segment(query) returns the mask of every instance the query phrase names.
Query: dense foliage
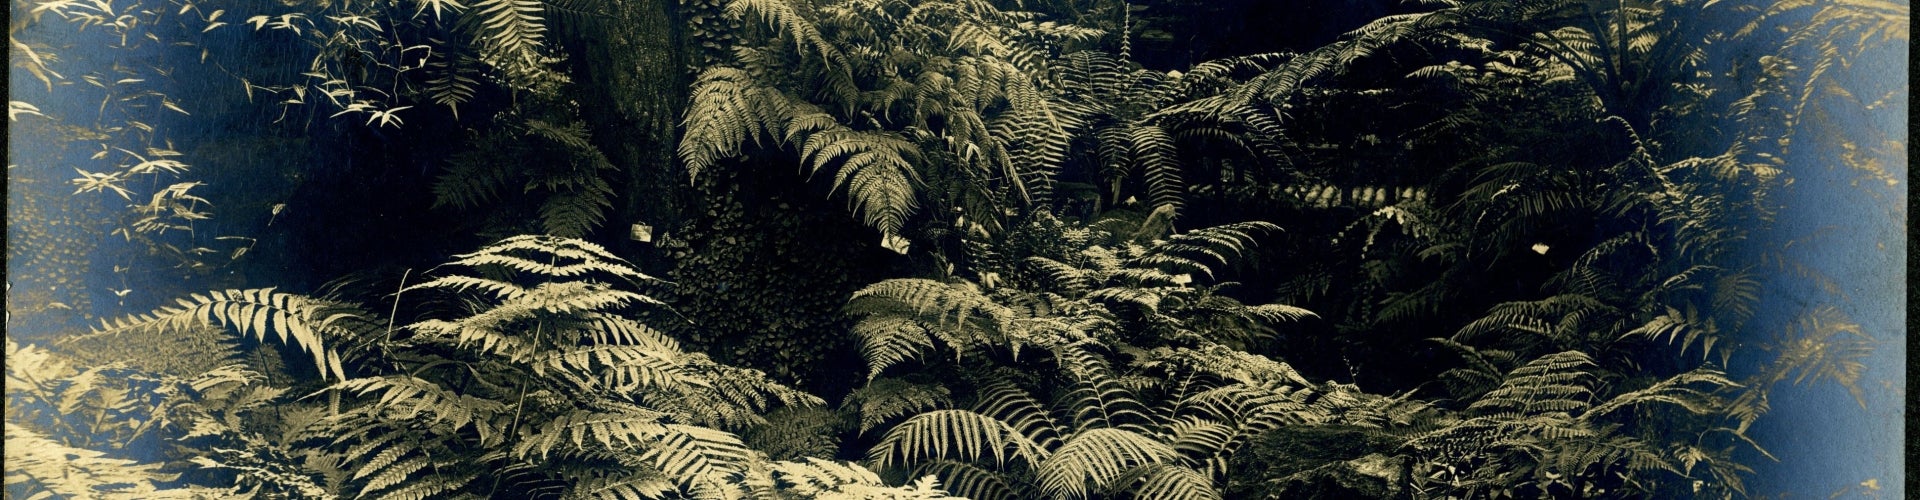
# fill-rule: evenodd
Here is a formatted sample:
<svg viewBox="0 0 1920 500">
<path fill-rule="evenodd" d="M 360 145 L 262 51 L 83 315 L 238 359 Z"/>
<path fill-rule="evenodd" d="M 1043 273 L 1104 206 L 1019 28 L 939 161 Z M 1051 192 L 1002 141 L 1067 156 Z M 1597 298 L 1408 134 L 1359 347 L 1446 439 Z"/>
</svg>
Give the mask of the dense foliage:
<svg viewBox="0 0 1920 500">
<path fill-rule="evenodd" d="M 1906 83 L 1879 75 L 1908 45 L 1909 5 L 1877 0 L 1307 2 L 1287 13 L 1245 2 L 914 0 L 12 0 L 10 26 L 6 494 L 23 498 L 1278 498 L 1751 497 L 1758 473 L 1793 464 L 1771 415 L 1783 391 L 1829 390 L 1848 402 L 1830 413 L 1868 416 L 1904 390 L 1875 371 L 1894 344 L 1886 286 L 1822 254 L 1904 264 L 1897 234 L 1861 222 L 1904 223 Z M 1874 496 L 1896 477 L 1820 478 Z"/>
</svg>

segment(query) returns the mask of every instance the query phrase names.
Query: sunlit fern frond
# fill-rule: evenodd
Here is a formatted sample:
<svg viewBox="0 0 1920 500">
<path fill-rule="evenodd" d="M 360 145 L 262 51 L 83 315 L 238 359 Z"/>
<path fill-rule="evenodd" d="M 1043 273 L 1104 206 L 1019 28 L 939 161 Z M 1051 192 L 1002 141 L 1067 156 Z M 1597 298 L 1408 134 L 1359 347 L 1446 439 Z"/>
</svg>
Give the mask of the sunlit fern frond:
<svg viewBox="0 0 1920 500">
<path fill-rule="evenodd" d="M 457 119 L 459 107 L 474 99 L 482 83 L 475 67 L 478 61 L 467 55 L 458 52 L 431 59 L 427 64 L 426 91 L 428 100 L 438 105 L 446 106 Z"/>
<path fill-rule="evenodd" d="M 898 235 L 904 229 L 907 218 L 917 209 L 916 188 L 920 181 L 915 165 L 921 159 L 921 153 L 915 144 L 892 133 L 859 131 L 843 128 L 815 132 L 807 137 L 801 150 L 801 160 L 813 174 L 834 166 L 833 190 L 846 192 L 853 210 L 860 214 L 867 225 L 889 235 Z"/>
<path fill-rule="evenodd" d="M 243 336 L 251 336 L 264 342 L 271 336 L 309 352 L 313 357 L 314 367 L 324 376 L 346 379 L 342 355 L 327 345 L 353 342 L 365 338 L 381 327 L 370 319 L 372 315 L 346 305 L 268 289 L 218 291 L 193 295 L 178 300 L 177 305 L 164 307 L 152 312 L 103 322 L 102 326 L 89 336 L 103 336 L 138 330 L 160 330 L 180 332 L 195 332 L 203 325 L 231 328 Z"/>
<path fill-rule="evenodd" d="M 404 415 L 403 419 L 430 426 L 444 425 L 454 432 L 470 427 L 484 439 L 498 439 L 503 431 L 496 419 L 509 411 L 508 406 L 501 402 L 452 391 L 433 382 L 416 377 L 395 375 L 352 379 L 333 385 L 329 390 L 357 396 L 376 398 L 378 403 L 366 410 L 369 416 L 379 418 L 387 412 Z"/>
<path fill-rule="evenodd" d="M 939 481 L 932 476 L 922 475 L 910 484 L 896 487 L 886 485 L 878 475 L 858 464 L 829 461 L 815 458 L 807 458 L 804 462 L 782 461 L 769 464 L 769 478 L 779 486 L 776 496 L 757 496 L 752 498 L 883 498 L 905 500 L 959 500 L 960 497 L 950 497 L 940 486 Z"/>
<path fill-rule="evenodd" d="M 580 450 L 638 448 L 668 434 L 663 413 L 628 406 L 628 408 L 609 408 L 609 412 L 592 412 L 588 410 L 576 410 L 553 417 L 516 442 L 513 451 L 514 458 L 539 458 L 543 460 L 556 451 Z"/>
<path fill-rule="evenodd" d="M 350 466 L 351 475 L 344 477 L 351 486 L 357 486 L 358 496 L 378 498 L 415 499 L 447 494 L 470 486 L 478 476 L 472 469 L 479 464 L 461 463 L 459 457 L 451 456 L 445 447 L 421 440 L 423 436 L 393 431 L 369 435 L 366 431 L 375 426 L 367 424 L 380 420 L 377 409 L 372 411 L 357 410 L 335 417 L 339 424 L 352 425 L 351 430 L 341 434 L 340 439 L 358 438 L 364 441 L 347 449 L 358 454 L 342 455 L 343 466 Z"/>
<path fill-rule="evenodd" d="M 604 387 L 623 392 L 645 389 L 660 389 L 700 383 L 681 363 L 678 351 L 653 346 L 623 345 L 616 344 L 574 348 L 548 354 L 544 362 L 535 365 L 538 369 L 570 372 L 582 382 L 594 382 L 594 387 Z"/>
<path fill-rule="evenodd" d="M 913 469 L 913 476 L 930 475 L 941 478 L 941 482 L 951 494 L 975 500 L 1011 500 L 1020 498 L 1015 487 L 1026 487 L 1025 484 L 1009 480 L 1006 474 L 969 463 L 949 460 L 935 460 L 926 462 Z"/>
<path fill-rule="evenodd" d="M 648 276 L 641 273 L 625 260 L 613 254 L 597 244 L 578 239 L 538 235 L 520 235 L 503 239 L 473 252 L 455 255 L 456 259 L 444 265 L 470 268 L 483 273 L 493 270 L 504 270 L 525 278 L 548 279 L 614 278 L 636 282 L 653 280 Z M 428 282 L 409 287 L 409 290 L 458 285 L 453 283 Z"/>
<path fill-rule="evenodd" d="M 803 113 L 777 91 L 764 86 L 750 72 L 732 67 L 716 66 L 703 70 L 693 84 L 676 154 L 686 163 L 690 177 L 696 177 L 720 161 L 740 156 L 748 143 L 762 145 L 773 141 L 792 140 L 788 131 L 795 123 L 806 125 L 808 130 L 837 126 L 830 115 Z M 810 116 L 825 116 L 825 122 L 800 120 Z"/>
<path fill-rule="evenodd" d="M 868 362 L 868 379 L 872 380 L 888 367 L 913 359 L 918 359 L 926 351 L 934 347 L 929 331 L 914 319 L 894 316 L 870 316 L 857 321 L 852 332 L 861 340 L 862 355 Z"/>
<path fill-rule="evenodd" d="M 1120 380 L 1119 376 L 1102 356 L 1088 349 L 1068 345 L 1055 351 L 1055 358 L 1061 368 L 1075 382 L 1070 390 L 1061 396 L 1057 404 L 1071 419 L 1073 426 L 1067 429 L 1080 429 L 1113 427 L 1145 431 L 1153 420 L 1150 415 L 1151 411 L 1134 391 Z"/>
<path fill-rule="evenodd" d="M 1218 500 L 1223 498 L 1222 493 L 1215 489 L 1213 479 L 1206 473 L 1186 466 L 1170 464 L 1150 464 L 1129 470 L 1126 475 L 1114 481 L 1111 490 L 1130 493 L 1133 498 L 1177 500 Z"/>
<path fill-rule="evenodd" d="M 976 389 L 977 393 L 974 410 L 1003 422 L 1043 449 L 1052 449 L 1058 446 L 1061 435 L 1061 428 L 1053 413 L 1030 392 L 1004 377 L 989 380 Z"/>
<path fill-rule="evenodd" d="M 879 443 L 869 451 L 869 459 L 881 468 L 902 466 L 927 460 L 944 459 L 972 462 L 988 459 L 1003 467 L 1011 460 L 1019 460 L 1029 464 L 1039 463 L 1048 457 L 1048 452 L 1010 425 L 995 418 L 967 410 L 948 409 L 928 412 L 913 416 L 888 431 Z"/>
<path fill-rule="evenodd" d="M 1602 403 L 1595 405 L 1580 416 L 1584 420 L 1595 420 L 1616 412 L 1657 403 L 1677 407 L 1697 415 L 1710 413 L 1719 409 L 1722 403 L 1716 395 L 1721 389 L 1737 387 L 1737 383 L 1727 377 L 1725 373 L 1709 368 L 1700 368 L 1656 382 L 1644 388 L 1618 394 Z"/>
<path fill-rule="evenodd" d="M 895 279 L 873 284 L 854 293 L 846 308 L 850 313 L 912 318 L 925 331 L 916 331 L 911 326 L 898 323 L 874 323 L 869 327 L 859 330 L 875 336 L 862 339 L 879 358 L 869 359 L 870 365 L 885 367 L 904 357 L 915 346 L 924 344 L 917 335 L 931 334 L 943 342 L 958 355 L 979 347 L 997 345 L 1005 341 L 1011 349 L 1019 340 L 1007 336 L 1007 327 L 1015 318 L 1014 312 L 986 296 L 971 284 L 951 284 L 922 279 Z"/>
<path fill-rule="evenodd" d="M 1181 453 L 1185 463 L 1190 465 L 1205 466 L 1211 463 L 1214 459 L 1230 452 L 1236 441 L 1242 437 L 1242 430 L 1233 425 L 1196 416 L 1190 416 L 1170 421 L 1165 425 L 1165 437 L 1173 448 Z"/>
<path fill-rule="evenodd" d="M 1690 304 L 1681 309 L 1666 307 L 1666 312 L 1654 316 L 1635 328 L 1624 333 L 1623 337 L 1640 336 L 1657 341 L 1663 340 L 1669 345 L 1673 345 L 1678 348 L 1675 354 L 1684 355 L 1695 344 L 1701 345 L 1701 358 L 1705 359 L 1715 352 L 1714 348 L 1721 336 L 1720 328 L 1711 318 L 1703 316 Z"/>
<path fill-rule="evenodd" d="M 1132 469 L 1153 464 L 1168 464 L 1178 460 L 1178 452 L 1162 441 L 1133 431 L 1114 428 L 1092 428 L 1083 430 L 1069 437 L 1035 468 L 1035 475 L 1043 491 L 1056 498 L 1088 498 L 1089 492 L 1110 489 Z"/>
<path fill-rule="evenodd" d="M 490 65 L 504 70 L 509 74 L 539 72 L 547 57 L 544 42 L 546 31 L 545 6 L 540 0 L 477 0 L 463 18 L 475 32 L 481 59 Z"/>
<path fill-rule="evenodd" d="M 685 490 L 711 489 L 731 484 L 746 471 L 754 457 L 753 452 L 738 437 L 726 432 L 703 427 L 677 424 L 666 424 L 648 440 L 646 451 L 640 456 L 672 478 Z"/>
<path fill-rule="evenodd" d="M 623 471 L 603 471 L 599 474 L 587 477 L 579 478 L 568 488 L 562 497 L 572 499 L 609 500 L 629 500 L 667 498 L 678 492 L 677 486 L 660 472 L 644 468 L 637 468 Z"/>
<path fill-rule="evenodd" d="M 673 413 L 679 422 L 727 430 L 737 430 L 767 423 L 763 415 L 777 408 L 810 408 L 824 405 L 824 401 L 817 397 L 773 381 L 762 371 L 717 363 L 701 354 L 684 355 L 692 380 L 642 397 L 642 401 L 657 409 Z"/>
</svg>

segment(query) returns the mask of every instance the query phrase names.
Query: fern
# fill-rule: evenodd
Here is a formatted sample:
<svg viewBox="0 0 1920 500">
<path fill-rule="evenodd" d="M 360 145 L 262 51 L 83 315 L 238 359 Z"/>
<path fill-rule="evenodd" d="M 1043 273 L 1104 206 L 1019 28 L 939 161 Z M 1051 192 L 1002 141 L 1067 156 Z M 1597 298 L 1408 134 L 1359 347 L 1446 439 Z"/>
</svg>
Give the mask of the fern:
<svg viewBox="0 0 1920 500">
<path fill-rule="evenodd" d="M 300 347 L 312 355 L 314 366 L 322 375 L 343 379 L 347 376 L 339 353 L 327 347 L 327 342 L 351 342 L 366 338 L 375 326 L 366 315 L 351 307 L 296 295 L 277 292 L 269 289 L 231 290 L 192 295 L 179 300 L 177 305 L 162 308 L 153 312 L 105 322 L 93 335 L 109 335 L 142 330 L 189 331 L 196 325 L 214 325 L 234 329 L 244 336 L 252 336 L 264 342 L 271 333 L 283 342 Z"/>
<path fill-rule="evenodd" d="M 1044 491 L 1057 498 L 1088 498 L 1088 485 L 1103 489 L 1109 487 L 1128 470 L 1150 464 L 1162 464 L 1175 460 L 1178 454 L 1170 446 L 1156 439 L 1126 430 L 1110 428 L 1097 428 L 1082 431 L 1070 437 L 1037 467 L 1036 474 Z"/>
<path fill-rule="evenodd" d="M 1129 129 L 1127 135 L 1131 145 L 1134 170 L 1142 173 L 1149 187 L 1148 191 L 1155 205 L 1172 207 L 1177 210 L 1182 203 L 1184 187 L 1182 183 L 1183 176 L 1176 155 L 1172 137 L 1163 129 L 1153 124 L 1136 124 Z"/>
<path fill-rule="evenodd" d="M 212 492 L 181 488 L 161 488 L 160 485 L 172 481 L 172 475 L 161 473 L 159 464 L 141 464 L 131 460 L 111 458 L 98 451 L 68 447 L 9 421 L 5 425 L 5 443 L 7 462 L 5 482 L 8 493 L 21 495 L 25 498 L 106 498 L 110 499 L 165 498 L 201 498 Z"/>
<path fill-rule="evenodd" d="M 472 19 L 481 35 L 478 39 L 483 60 L 494 66 L 502 68 L 524 68 L 537 66 L 541 63 L 544 38 L 546 30 L 544 22 L 544 4 L 537 0 L 477 0 L 472 7 Z"/>
<path fill-rule="evenodd" d="M 874 473 L 856 464 L 834 462 L 811 458 L 803 462 L 776 462 L 770 465 L 770 479 L 778 484 L 785 486 L 783 495 L 799 495 L 805 498 L 886 498 L 924 500 L 945 500 L 954 499 L 939 488 L 939 483 L 929 476 L 924 476 L 909 486 L 889 487 Z"/>
<path fill-rule="evenodd" d="M 948 389 L 944 386 L 913 384 L 897 379 L 880 379 L 850 394 L 842 405 L 851 409 L 859 418 L 859 432 L 864 433 L 880 425 L 907 416 L 952 406 Z"/>
<path fill-rule="evenodd" d="M 833 184 L 835 190 L 846 190 L 855 211 L 861 214 L 866 224 L 890 235 L 901 233 L 907 219 L 917 207 L 914 195 L 914 186 L 919 180 L 913 163 L 920 155 L 917 147 L 900 138 L 885 134 L 837 129 L 831 129 L 810 134 L 803 143 L 801 159 L 815 174 L 832 163 L 838 163 Z"/>
<path fill-rule="evenodd" d="M 1224 498 L 1213 488 L 1211 478 L 1192 469 L 1175 465 L 1155 464 L 1136 468 L 1129 472 L 1129 476 L 1137 476 L 1139 485 L 1125 489 L 1134 491 L 1136 497 L 1176 500 L 1208 500 Z M 1124 477 L 1115 481 L 1116 486 L 1121 485 L 1131 486 L 1129 479 Z"/>
</svg>

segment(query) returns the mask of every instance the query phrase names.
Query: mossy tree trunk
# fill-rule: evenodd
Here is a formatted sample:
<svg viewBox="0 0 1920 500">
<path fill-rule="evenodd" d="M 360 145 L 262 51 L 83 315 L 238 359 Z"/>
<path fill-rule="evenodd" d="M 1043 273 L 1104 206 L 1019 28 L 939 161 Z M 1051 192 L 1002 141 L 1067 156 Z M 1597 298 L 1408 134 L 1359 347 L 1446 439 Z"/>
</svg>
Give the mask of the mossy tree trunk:
<svg viewBox="0 0 1920 500">
<path fill-rule="evenodd" d="M 605 12 L 583 16 L 565 40 L 570 57 L 581 114 L 593 131 L 595 143 L 624 174 L 622 190 L 604 226 L 626 255 L 647 269 L 660 270 L 659 254 L 626 236 L 634 223 L 644 223 L 658 228 L 673 227 L 692 190 L 675 158 L 677 127 L 691 82 L 688 52 L 677 0 L 635 0 L 605 4 Z"/>
</svg>

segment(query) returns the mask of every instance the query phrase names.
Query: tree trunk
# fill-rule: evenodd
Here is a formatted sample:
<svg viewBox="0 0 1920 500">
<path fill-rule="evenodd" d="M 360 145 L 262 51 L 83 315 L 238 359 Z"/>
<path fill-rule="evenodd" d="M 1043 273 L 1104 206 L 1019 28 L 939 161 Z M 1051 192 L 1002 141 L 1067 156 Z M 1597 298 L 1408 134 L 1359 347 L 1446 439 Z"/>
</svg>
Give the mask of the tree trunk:
<svg viewBox="0 0 1920 500">
<path fill-rule="evenodd" d="M 595 144 L 625 173 L 619 196 L 604 227 L 619 251 L 646 268 L 659 269 L 659 253 L 649 251 L 649 245 L 628 238 L 629 227 L 639 222 L 663 229 L 675 225 L 691 189 L 676 161 L 677 127 L 691 82 L 687 67 L 688 55 L 676 0 L 635 0 L 607 4 L 605 16 L 585 16 L 565 40 L 574 66 L 576 96 L 581 115 L 593 131 Z"/>
</svg>

